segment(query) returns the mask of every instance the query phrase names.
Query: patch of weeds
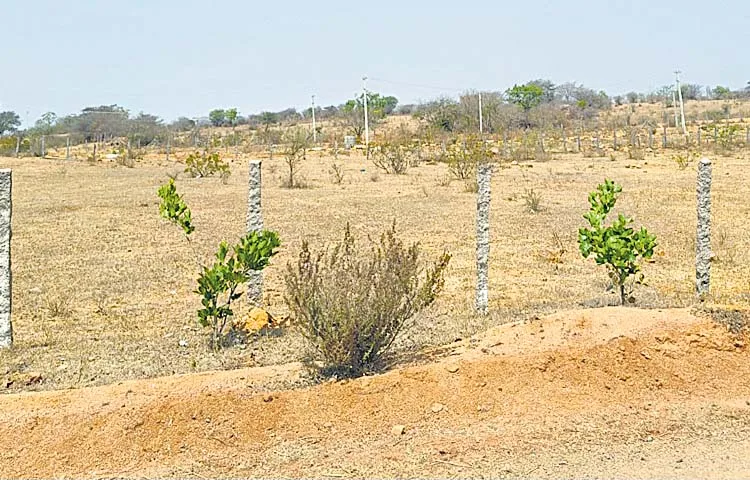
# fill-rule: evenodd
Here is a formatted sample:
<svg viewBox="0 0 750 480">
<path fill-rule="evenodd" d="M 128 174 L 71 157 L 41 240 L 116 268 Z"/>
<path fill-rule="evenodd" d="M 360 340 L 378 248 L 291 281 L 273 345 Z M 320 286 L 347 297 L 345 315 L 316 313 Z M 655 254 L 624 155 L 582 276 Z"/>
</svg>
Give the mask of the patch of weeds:
<svg viewBox="0 0 750 480">
<path fill-rule="evenodd" d="M 543 210 L 542 203 L 542 195 L 534 190 L 533 188 L 527 188 L 521 196 L 528 211 L 532 213 L 538 213 Z"/>
</svg>

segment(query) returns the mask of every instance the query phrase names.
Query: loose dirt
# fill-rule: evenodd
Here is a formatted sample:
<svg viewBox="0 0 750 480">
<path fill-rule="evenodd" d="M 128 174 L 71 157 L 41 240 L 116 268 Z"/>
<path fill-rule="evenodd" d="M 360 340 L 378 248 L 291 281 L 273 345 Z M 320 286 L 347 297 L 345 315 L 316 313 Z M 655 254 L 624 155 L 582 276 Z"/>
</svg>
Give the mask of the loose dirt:
<svg viewBox="0 0 750 480">
<path fill-rule="evenodd" d="M 559 313 L 542 319 L 502 325 L 483 334 L 428 353 L 433 361 L 355 380 L 329 383 L 294 390 L 274 391 L 273 385 L 297 381 L 304 373 L 300 364 L 176 376 L 75 390 L 4 395 L 0 403 L 0 477 L 152 478 L 157 477 L 385 477 L 630 478 L 653 477 L 686 478 L 750 478 L 750 356 L 744 338 L 711 320 L 694 316 L 689 310 L 650 310 L 606 308 Z"/>
</svg>

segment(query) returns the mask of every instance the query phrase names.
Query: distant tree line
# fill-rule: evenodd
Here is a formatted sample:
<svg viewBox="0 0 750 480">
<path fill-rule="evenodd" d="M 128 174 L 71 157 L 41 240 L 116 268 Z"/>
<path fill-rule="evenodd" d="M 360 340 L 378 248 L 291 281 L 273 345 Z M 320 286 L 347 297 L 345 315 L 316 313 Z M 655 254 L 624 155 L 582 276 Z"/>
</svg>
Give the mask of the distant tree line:
<svg viewBox="0 0 750 480">
<path fill-rule="evenodd" d="M 46 112 L 32 126 L 20 132 L 21 122 L 19 115 L 12 111 L 0 112 L 0 136 L 21 134 L 25 137 L 68 135 L 81 142 L 101 141 L 125 137 L 144 146 L 165 135 L 168 129 L 174 132 L 188 132 L 204 125 L 231 127 L 248 125 L 273 142 L 275 138 L 271 126 L 308 120 L 312 115 L 311 107 L 300 111 L 290 108 L 275 112 L 267 111 L 241 116 L 237 108 L 218 108 L 210 111 L 205 118 L 180 117 L 168 125 L 157 116 L 141 112 L 134 115 L 118 104 L 84 108 L 80 113 L 59 117 L 54 112 Z M 483 129 L 489 133 L 511 129 L 562 126 L 568 121 L 582 122 L 597 116 L 615 105 L 643 103 L 661 103 L 671 107 L 675 86 L 668 85 L 648 93 L 631 92 L 611 98 L 605 91 L 598 91 L 572 81 L 556 85 L 551 80 L 537 79 L 500 91 L 481 91 Z M 396 97 L 368 91 L 368 120 L 371 128 L 388 115 L 413 115 L 434 131 L 455 132 L 477 131 L 479 122 L 478 91 L 468 91 L 456 98 L 440 97 L 414 105 L 400 105 Z M 315 108 L 315 115 L 318 120 L 335 120 L 352 135 L 361 136 L 364 130 L 364 97 L 360 94 L 342 104 Z M 750 81 L 744 88 L 736 90 L 723 86 L 708 87 L 689 83 L 680 84 L 683 100 L 718 99 L 722 100 L 750 98 Z"/>
</svg>

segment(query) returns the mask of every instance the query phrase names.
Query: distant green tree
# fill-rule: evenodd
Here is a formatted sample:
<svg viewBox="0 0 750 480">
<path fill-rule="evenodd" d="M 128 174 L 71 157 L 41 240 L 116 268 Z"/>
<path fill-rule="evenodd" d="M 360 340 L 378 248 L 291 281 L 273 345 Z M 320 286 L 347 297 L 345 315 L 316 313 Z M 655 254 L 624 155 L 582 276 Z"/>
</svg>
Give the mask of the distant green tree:
<svg viewBox="0 0 750 480">
<path fill-rule="evenodd" d="M 538 85 L 530 83 L 525 85 L 516 85 L 506 91 L 506 96 L 510 102 L 519 106 L 526 112 L 527 112 L 542 102 L 544 94 L 544 90 Z"/>
<path fill-rule="evenodd" d="M 35 128 L 39 133 L 43 135 L 47 135 L 51 134 L 54 127 L 57 122 L 57 115 L 53 112 L 45 112 L 35 123 Z"/>
<path fill-rule="evenodd" d="M 172 129 L 179 131 L 189 131 L 195 128 L 195 121 L 186 117 L 180 117 L 171 124 Z"/>
<path fill-rule="evenodd" d="M 0 113 L 0 136 L 7 132 L 15 132 L 21 124 L 20 118 L 18 114 L 12 111 L 5 111 Z"/>
<path fill-rule="evenodd" d="M 276 113 L 265 111 L 260 114 L 260 121 L 263 126 L 265 131 L 268 131 L 270 127 L 278 122 L 278 117 Z"/>
<path fill-rule="evenodd" d="M 232 127 L 236 126 L 237 121 L 238 117 L 238 112 L 237 108 L 233 108 L 226 110 L 225 113 L 226 120 Z"/>
<path fill-rule="evenodd" d="M 225 123 L 227 119 L 226 115 L 226 111 L 222 109 L 216 109 L 209 112 L 209 120 L 213 126 L 220 126 Z"/>
<path fill-rule="evenodd" d="M 730 98 L 732 93 L 730 89 L 726 87 L 722 86 L 716 86 L 713 90 L 713 96 L 718 99 L 725 99 Z"/>
<path fill-rule="evenodd" d="M 398 99 L 393 96 L 387 96 L 382 98 L 384 114 L 389 115 L 395 110 L 398 105 Z"/>
<path fill-rule="evenodd" d="M 360 95 L 348 101 L 342 106 L 341 111 L 352 134 L 360 138 L 364 131 L 364 95 Z M 371 128 L 396 108 L 398 101 L 395 97 L 383 97 L 379 94 L 374 92 L 368 92 L 367 98 L 368 116 L 368 123 Z"/>
<path fill-rule="evenodd" d="M 529 81 L 527 85 L 534 85 L 539 86 L 542 90 L 542 103 L 550 103 L 554 101 L 556 92 L 556 86 L 552 81 L 544 79 L 536 79 L 536 80 Z"/>
<path fill-rule="evenodd" d="M 141 112 L 140 114 L 129 121 L 129 130 L 128 138 L 133 142 L 140 144 L 140 146 L 145 146 L 153 142 L 157 136 L 163 130 L 163 124 L 161 119 L 154 115 L 148 114 Z"/>
</svg>

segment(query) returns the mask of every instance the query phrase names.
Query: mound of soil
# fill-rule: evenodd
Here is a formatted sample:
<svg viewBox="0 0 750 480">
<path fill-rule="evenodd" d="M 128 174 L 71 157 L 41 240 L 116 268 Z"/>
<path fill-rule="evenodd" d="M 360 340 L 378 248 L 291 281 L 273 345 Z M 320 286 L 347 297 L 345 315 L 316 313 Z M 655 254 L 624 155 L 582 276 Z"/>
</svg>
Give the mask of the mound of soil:
<svg viewBox="0 0 750 480">
<path fill-rule="evenodd" d="M 0 477 L 117 477 L 429 477 L 644 477 L 729 478 L 750 477 L 750 381 L 750 357 L 744 339 L 723 326 L 691 314 L 688 310 L 646 310 L 607 308 L 560 313 L 543 319 L 501 326 L 436 354 L 437 361 L 351 381 L 333 382 L 296 390 L 261 392 L 257 386 L 279 381 L 293 381 L 303 373 L 299 364 L 137 381 L 88 389 L 6 395 L 0 401 Z"/>
</svg>

